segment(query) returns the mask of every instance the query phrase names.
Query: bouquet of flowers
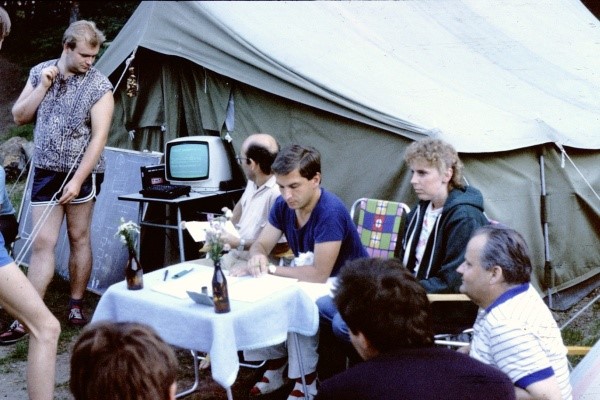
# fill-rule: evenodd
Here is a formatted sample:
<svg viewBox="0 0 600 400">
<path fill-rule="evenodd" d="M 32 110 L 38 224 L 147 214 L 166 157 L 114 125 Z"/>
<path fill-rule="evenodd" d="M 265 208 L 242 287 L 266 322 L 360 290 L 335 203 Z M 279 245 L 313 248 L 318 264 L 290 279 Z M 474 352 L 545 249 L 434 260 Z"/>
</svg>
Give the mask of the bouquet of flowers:
<svg viewBox="0 0 600 400">
<path fill-rule="evenodd" d="M 125 222 L 124 218 L 121 216 L 121 222 L 115 235 L 119 237 L 121 241 L 127 248 L 130 253 L 135 252 L 136 248 L 137 237 L 140 232 L 140 228 L 137 224 L 132 221 Z"/>
<path fill-rule="evenodd" d="M 226 207 L 222 207 L 223 214 L 215 218 L 210 221 L 210 228 L 206 230 L 206 240 L 203 247 L 199 251 L 207 253 L 211 259 L 216 262 L 221 258 L 222 253 L 230 250 L 230 245 L 225 243 L 222 238 L 225 225 L 232 216 L 232 211 Z"/>
</svg>

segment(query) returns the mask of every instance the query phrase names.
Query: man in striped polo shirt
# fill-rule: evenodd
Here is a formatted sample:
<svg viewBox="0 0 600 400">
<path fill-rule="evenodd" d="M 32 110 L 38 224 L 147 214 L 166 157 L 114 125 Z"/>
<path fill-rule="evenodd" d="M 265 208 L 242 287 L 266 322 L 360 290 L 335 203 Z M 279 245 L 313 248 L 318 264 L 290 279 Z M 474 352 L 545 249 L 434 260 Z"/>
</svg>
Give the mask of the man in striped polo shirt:
<svg viewBox="0 0 600 400">
<path fill-rule="evenodd" d="M 491 225 L 477 229 L 468 243 L 464 261 L 457 270 L 462 276 L 461 292 L 467 295 L 480 307 L 471 344 L 460 350 L 485 363 L 494 365 L 507 374 L 514 383 L 517 399 L 571 400 L 572 396 L 565 347 L 556 321 L 536 290 L 529 282 L 532 269 L 527 246 L 522 236 L 513 229 Z"/>
</svg>

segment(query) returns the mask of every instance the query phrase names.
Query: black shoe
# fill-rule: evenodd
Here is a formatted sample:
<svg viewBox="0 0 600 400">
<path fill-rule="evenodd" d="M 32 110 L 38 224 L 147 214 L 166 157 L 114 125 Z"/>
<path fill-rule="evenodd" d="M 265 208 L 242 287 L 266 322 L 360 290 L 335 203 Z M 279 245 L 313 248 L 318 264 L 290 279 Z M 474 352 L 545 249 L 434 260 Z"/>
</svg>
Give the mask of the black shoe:
<svg viewBox="0 0 600 400">
<path fill-rule="evenodd" d="M 76 305 L 72 305 L 70 309 L 68 319 L 69 323 L 76 326 L 83 326 L 87 324 L 88 322 L 87 318 L 84 316 L 83 311 L 81 307 Z"/>
<path fill-rule="evenodd" d="M 8 345 L 13 344 L 27 337 L 28 335 L 23 325 L 19 323 L 16 319 L 11 325 L 7 331 L 0 333 L 0 345 Z"/>
</svg>

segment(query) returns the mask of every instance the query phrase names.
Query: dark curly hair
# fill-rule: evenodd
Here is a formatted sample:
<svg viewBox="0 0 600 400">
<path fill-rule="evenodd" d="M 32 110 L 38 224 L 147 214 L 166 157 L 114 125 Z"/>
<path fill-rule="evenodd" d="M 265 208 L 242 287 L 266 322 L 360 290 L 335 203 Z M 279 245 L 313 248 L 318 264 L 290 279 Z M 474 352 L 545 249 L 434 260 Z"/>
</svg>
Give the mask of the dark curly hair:
<svg viewBox="0 0 600 400">
<path fill-rule="evenodd" d="M 316 174 L 321 172 L 321 156 L 319 152 L 316 148 L 309 146 L 302 146 L 297 144 L 293 144 L 284 148 L 284 149 L 279 152 L 272 166 L 273 172 L 278 175 L 287 175 L 296 169 L 298 169 L 301 176 L 309 180 L 313 178 Z"/>
<path fill-rule="evenodd" d="M 399 348 L 413 348 L 433 345 L 433 333 L 430 314 L 430 304 L 425 290 L 412 274 L 403 267 L 399 259 L 362 258 L 347 262 L 340 273 L 334 300 L 343 319 L 354 334 L 361 332 L 378 351 L 385 352 Z"/>
<path fill-rule="evenodd" d="M 76 400 L 129 400 L 168 399 L 170 387 L 176 380 L 178 367 L 178 363 L 172 348 L 162 340 L 152 328 L 144 324 L 120 322 L 100 322 L 86 327 L 78 338 L 74 346 L 71 359 L 70 389 Z"/>
</svg>

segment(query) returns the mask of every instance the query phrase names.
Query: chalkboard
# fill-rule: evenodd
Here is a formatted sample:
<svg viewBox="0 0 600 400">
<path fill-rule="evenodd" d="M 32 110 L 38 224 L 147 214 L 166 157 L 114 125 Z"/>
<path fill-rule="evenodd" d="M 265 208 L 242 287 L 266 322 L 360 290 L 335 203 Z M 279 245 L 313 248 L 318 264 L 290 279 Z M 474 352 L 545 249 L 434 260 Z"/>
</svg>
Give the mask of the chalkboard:
<svg viewBox="0 0 600 400">
<path fill-rule="evenodd" d="M 126 221 L 132 220 L 137 222 L 138 214 L 138 203 L 118 200 L 118 196 L 138 192 L 141 188 L 140 166 L 160 164 L 162 153 L 156 152 L 142 152 L 106 147 L 104 153 L 106 160 L 105 178 L 94 209 L 91 234 L 93 257 L 93 267 L 88 289 L 94 292 L 102 293 L 112 284 L 124 279 L 124 269 L 128 256 L 126 248 L 115 235 L 122 216 Z M 30 258 L 30 249 L 31 245 L 28 240 L 31 236 L 32 225 L 30 208 L 32 175 L 30 172 L 19 213 L 20 227 L 19 235 L 20 239 L 15 242 L 13 254 L 16 260 L 21 259 L 23 265 L 28 265 Z M 65 223 L 63 223 L 56 248 L 56 270 L 58 274 L 68 279 L 69 273 L 68 269 L 69 245 Z"/>
</svg>

